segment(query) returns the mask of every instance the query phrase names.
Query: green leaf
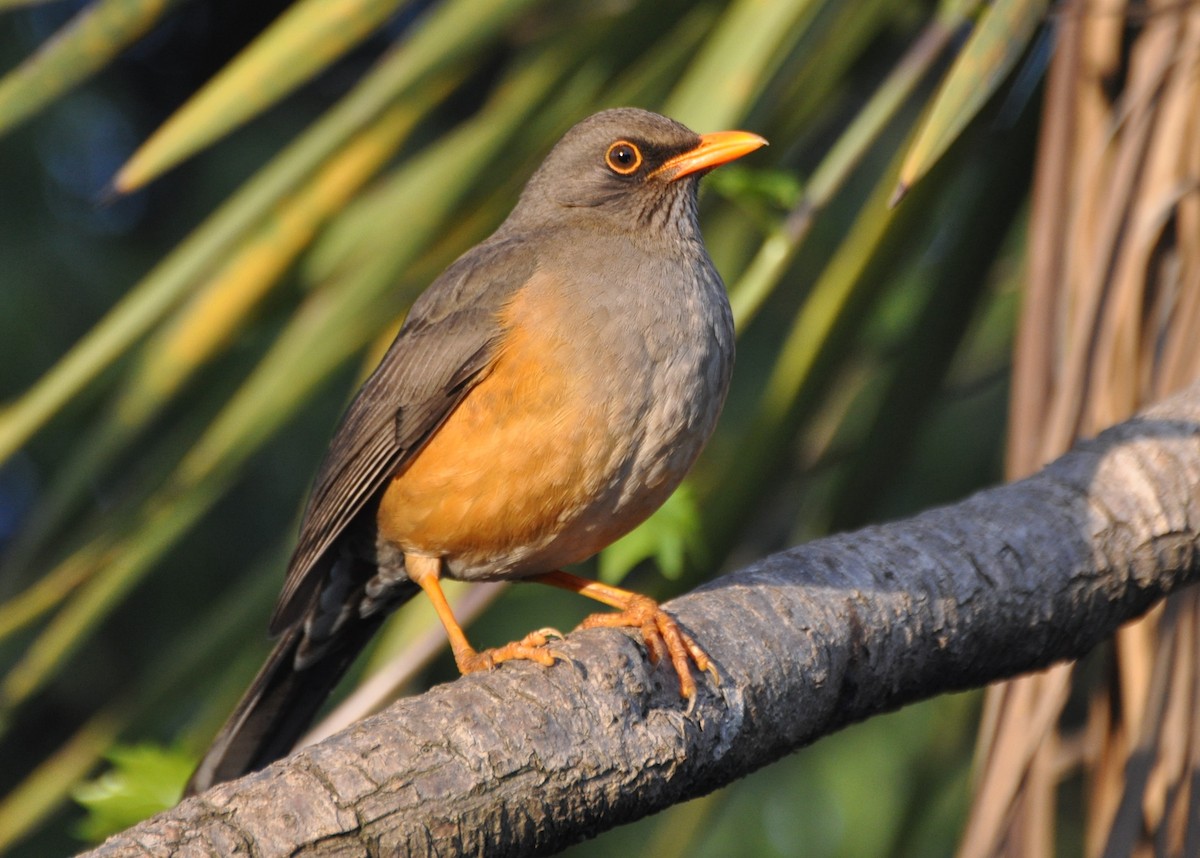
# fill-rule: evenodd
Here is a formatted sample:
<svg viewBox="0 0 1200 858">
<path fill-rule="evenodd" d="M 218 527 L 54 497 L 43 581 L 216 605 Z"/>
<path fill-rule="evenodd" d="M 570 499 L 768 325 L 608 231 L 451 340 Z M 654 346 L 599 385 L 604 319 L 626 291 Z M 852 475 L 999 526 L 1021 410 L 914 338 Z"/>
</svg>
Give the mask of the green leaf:
<svg viewBox="0 0 1200 858">
<path fill-rule="evenodd" d="M 398 0 L 304 0 L 288 10 L 275 24 L 164 124 L 130 159 L 114 180 L 114 187 L 123 193 L 136 189 L 271 105 L 330 64 L 379 25 L 397 7 Z M 482 40 L 491 38 L 532 0 L 452 0 L 438 4 L 427 14 L 413 36 L 381 61 L 379 68 L 395 68 L 383 85 L 396 94 L 427 74 L 450 65 Z"/>
<path fill-rule="evenodd" d="M 986 11 L 976 29 L 948 73 L 921 128 L 902 165 L 898 185 L 891 201 L 894 205 L 941 157 L 983 106 L 1022 54 L 1046 12 L 1048 0 L 996 0 Z"/>
<path fill-rule="evenodd" d="M 90 841 L 99 841 L 177 803 L 183 788 L 195 765 L 195 757 L 179 746 L 167 747 L 146 743 L 132 746 L 116 745 L 104 756 L 113 766 L 93 780 L 79 785 L 72 792 L 73 798 L 87 810 L 87 816 L 77 829 L 80 836 Z"/>
<path fill-rule="evenodd" d="M 0 132 L 6 131 L 33 114 L 105 65 L 122 50 L 145 34 L 177 0 L 99 0 L 81 11 L 53 37 L 45 42 L 39 50 L 18 67 L 0 79 Z"/>
<path fill-rule="evenodd" d="M 397 7 L 401 0 L 300 0 L 285 11 L 276 21 L 160 127 L 122 170 L 116 185 L 123 190 L 133 189 L 273 104 L 329 66 L 378 27 Z"/>
<path fill-rule="evenodd" d="M 855 116 L 809 177 L 801 199 L 797 199 L 785 223 L 765 239 L 753 260 L 730 290 L 730 301 L 739 331 L 752 320 L 784 274 L 817 215 L 842 188 L 871 148 L 876 145 L 889 124 L 943 51 L 963 21 L 956 5 L 930 22 Z M 707 180 L 719 179 L 724 171 L 717 171 Z"/>
<path fill-rule="evenodd" d="M 694 128 L 708 130 L 727 127 L 738 121 L 746 112 L 780 60 L 781 47 L 798 38 L 822 4 L 808 0 L 782 0 L 766 4 L 758 0 L 741 0 L 730 6 L 665 105 L 665 113 Z"/>
<path fill-rule="evenodd" d="M 757 205 L 765 204 L 771 207 L 782 209 L 790 209 L 797 204 L 803 191 L 801 180 L 792 172 L 784 170 L 760 169 L 731 165 L 713 173 L 706 178 L 708 188 L 724 197 L 742 203 Z"/>
<path fill-rule="evenodd" d="M 703 538 L 700 512 L 692 489 L 685 483 L 672 494 L 670 498 L 639 527 L 603 551 L 599 557 L 599 577 L 609 584 L 619 583 L 638 563 L 653 557 L 664 576 L 675 580 L 683 574 L 686 562 L 703 563 L 707 557 L 707 549 Z"/>
</svg>

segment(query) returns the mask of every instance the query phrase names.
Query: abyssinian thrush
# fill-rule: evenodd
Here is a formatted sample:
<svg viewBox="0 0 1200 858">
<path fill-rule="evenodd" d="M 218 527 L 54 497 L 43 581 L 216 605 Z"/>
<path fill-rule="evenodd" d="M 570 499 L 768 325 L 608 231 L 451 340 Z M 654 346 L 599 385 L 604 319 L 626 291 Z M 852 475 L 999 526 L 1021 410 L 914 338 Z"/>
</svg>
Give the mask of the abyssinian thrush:
<svg viewBox="0 0 1200 858">
<path fill-rule="evenodd" d="M 670 657 L 685 697 L 696 691 L 690 665 L 709 667 L 705 653 L 649 598 L 570 575 L 560 568 L 586 559 L 642 522 L 679 484 L 712 432 L 726 394 L 734 353 L 733 324 L 723 284 L 702 242 L 696 211 L 697 180 L 704 172 L 765 145 L 758 135 L 738 131 L 700 135 L 665 117 L 634 108 L 598 112 L 568 131 L 527 183 L 513 211 L 493 235 L 460 257 L 416 300 L 399 334 L 342 419 L 316 479 L 270 629 L 279 636 L 274 650 L 193 775 L 189 793 L 257 769 L 288 753 L 338 680 L 390 611 L 424 589 L 441 618 L 460 669 L 464 674 L 516 658 L 554 664 L 542 633 L 481 653 L 470 647 L 439 586 L 441 576 L 461 580 L 533 579 L 571 589 L 621 610 L 585 620 L 585 625 L 639 627 L 653 658 Z"/>
</svg>

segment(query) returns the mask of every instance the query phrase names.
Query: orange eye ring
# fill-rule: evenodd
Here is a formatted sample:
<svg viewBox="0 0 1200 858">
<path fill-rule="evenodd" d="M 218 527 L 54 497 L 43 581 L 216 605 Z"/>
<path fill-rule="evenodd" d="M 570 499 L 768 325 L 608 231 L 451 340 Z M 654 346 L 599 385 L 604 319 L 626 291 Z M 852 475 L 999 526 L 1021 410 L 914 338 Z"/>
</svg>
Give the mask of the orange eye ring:
<svg viewBox="0 0 1200 858">
<path fill-rule="evenodd" d="M 641 151 L 635 144 L 625 140 L 618 140 L 609 147 L 605 156 L 605 162 L 609 169 L 621 176 L 628 176 L 633 174 L 642 166 L 643 158 Z"/>
</svg>

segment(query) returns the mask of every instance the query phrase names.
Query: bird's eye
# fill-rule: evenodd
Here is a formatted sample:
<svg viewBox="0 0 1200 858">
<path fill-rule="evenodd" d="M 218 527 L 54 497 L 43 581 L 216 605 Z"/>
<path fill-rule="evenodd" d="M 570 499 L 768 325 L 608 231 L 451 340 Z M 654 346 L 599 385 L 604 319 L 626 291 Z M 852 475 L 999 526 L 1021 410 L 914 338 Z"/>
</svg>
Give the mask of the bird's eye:
<svg viewBox="0 0 1200 858">
<path fill-rule="evenodd" d="M 612 171 L 623 176 L 631 175 L 639 169 L 643 161 L 642 155 L 637 145 L 621 139 L 610 146 L 605 156 L 605 162 Z"/>
</svg>

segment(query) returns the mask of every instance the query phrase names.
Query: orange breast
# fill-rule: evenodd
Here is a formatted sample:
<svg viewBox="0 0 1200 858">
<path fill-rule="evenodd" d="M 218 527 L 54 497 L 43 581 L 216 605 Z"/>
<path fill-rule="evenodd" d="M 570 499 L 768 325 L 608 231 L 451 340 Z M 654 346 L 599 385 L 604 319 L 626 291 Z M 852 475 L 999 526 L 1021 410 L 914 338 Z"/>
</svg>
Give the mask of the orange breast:
<svg viewBox="0 0 1200 858">
<path fill-rule="evenodd" d="M 568 296 L 542 291 L 533 302 L 527 288 L 506 308 L 499 324 L 509 331 L 490 374 L 475 387 L 405 470 L 395 477 L 383 496 L 377 516 L 381 536 L 406 552 L 445 557 L 452 575 L 457 565 L 470 577 L 484 577 L 507 569 L 488 569 L 492 563 L 519 565 L 569 530 L 577 530 L 545 562 L 561 564 L 584 559 L 612 540 L 614 526 L 623 531 L 635 523 L 608 522 L 598 527 L 579 522 L 580 511 L 602 494 L 624 452 L 618 427 L 610 426 L 604 402 L 598 402 L 588 369 L 573 364 L 579 352 L 560 339 L 568 335 L 560 322 Z M 534 567 L 515 574 L 549 571 Z"/>
</svg>

